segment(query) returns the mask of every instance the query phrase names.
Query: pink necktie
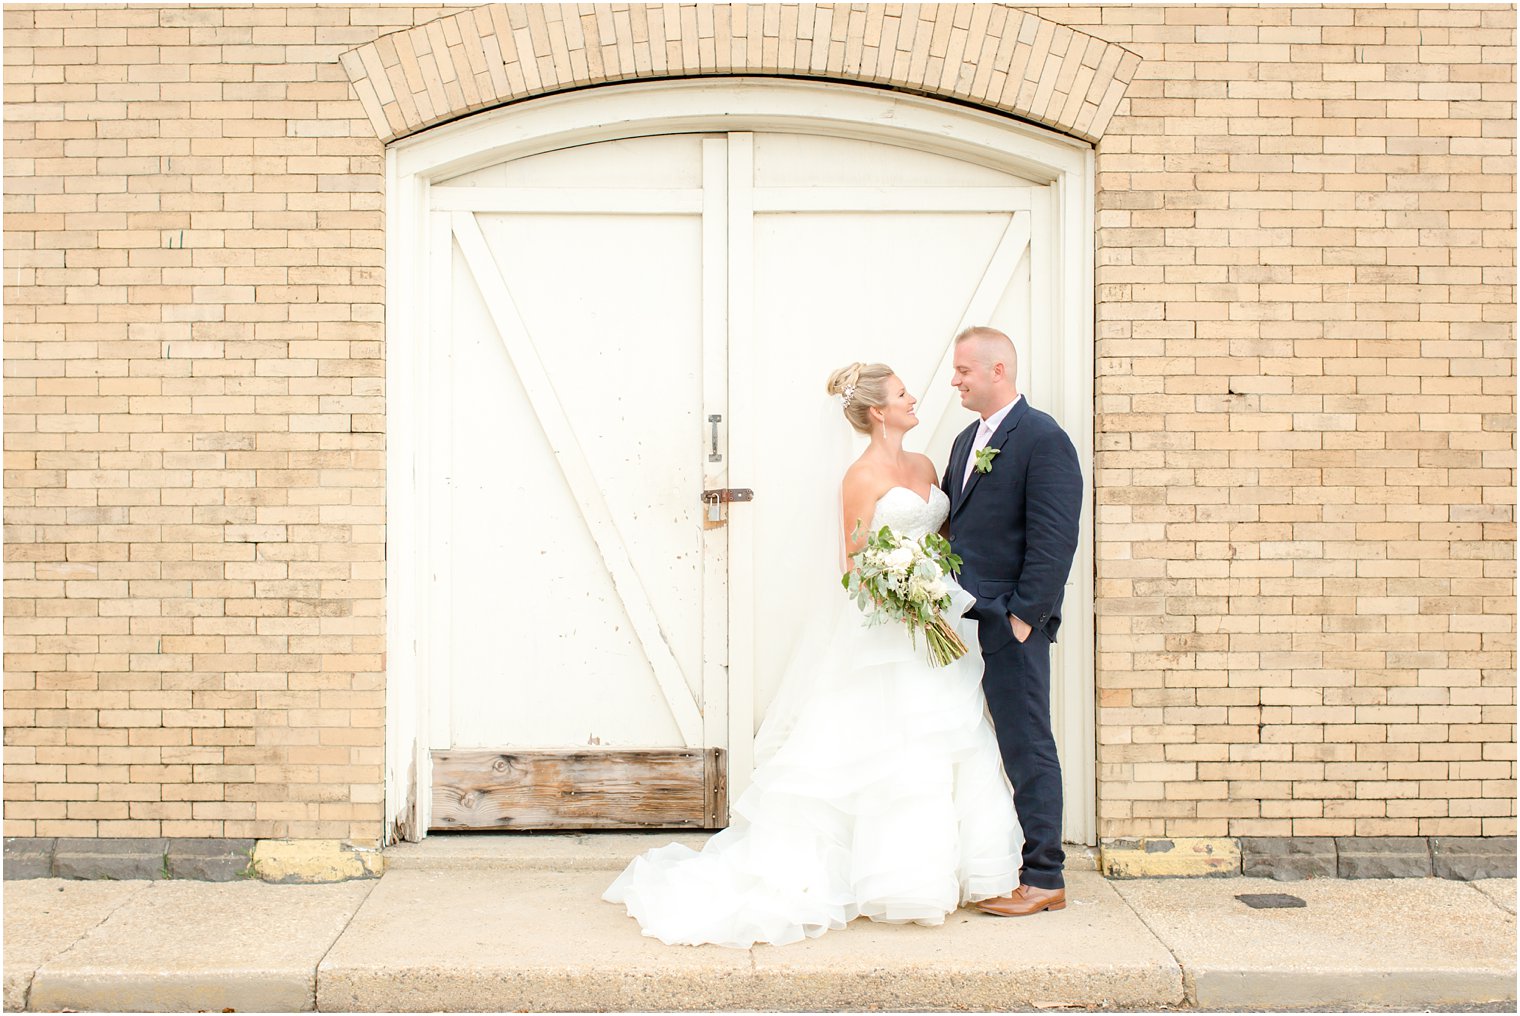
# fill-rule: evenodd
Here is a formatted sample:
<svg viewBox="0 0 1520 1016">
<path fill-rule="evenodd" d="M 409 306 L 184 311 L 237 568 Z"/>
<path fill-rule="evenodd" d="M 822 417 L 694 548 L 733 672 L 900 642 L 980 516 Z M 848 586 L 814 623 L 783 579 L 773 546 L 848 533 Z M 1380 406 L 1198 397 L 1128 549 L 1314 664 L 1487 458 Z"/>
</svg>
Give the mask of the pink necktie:
<svg viewBox="0 0 1520 1016">
<path fill-rule="evenodd" d="M 976 461 L 976 452 L 986 446 L 990 440 L 992 433 L 987 421 L 983 420 L 980 425 L 970 453 L 968 457 L 963 480 L 963 491 L 969 483 Z"/>
</svg>

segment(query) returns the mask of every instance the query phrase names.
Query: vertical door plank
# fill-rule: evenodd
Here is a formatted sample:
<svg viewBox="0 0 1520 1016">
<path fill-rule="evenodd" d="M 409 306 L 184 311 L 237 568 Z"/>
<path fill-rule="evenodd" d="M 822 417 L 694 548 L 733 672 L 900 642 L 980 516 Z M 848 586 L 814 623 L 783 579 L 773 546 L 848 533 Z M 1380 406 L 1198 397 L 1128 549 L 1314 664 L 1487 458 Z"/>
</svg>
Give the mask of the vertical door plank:
<svg viewBox="0 0 1520 1016">
<path fill-rule="evenodd" d="M 727 142 L 725 138 L 708 138 L 702 142 L 703 203 L 702 220 L 702 373 L 703 473 L 706 490 L 728 487 L 730 412 L 728 394 L 728 251 Z M 728 748 L 729 661 L 728 648 L 728 528 L 704 528 L 702 535 L 702 746 L 712 748 Z M 717 428 L 718 461 L 711 461 L 712 433 L 708 416 L 723 417 Z M 721 806 L 726 824 L 726 799 Z"/>
<path fill-rule="evenodd" d="M 754 473 L 757 461 L 753 445 L 759 425 L 753 392 L 754 335 L 753 284 L 754 241 L 753 234 L 753 134 L 736 132 L 728 134 L 728 288 L 729 409 L 735 423 L 729 430 L 729 469 L 741 484 Z M 755 530 L 752 513 L 734 509 L 729 516 L 729 651 L 728 750 L 729 786 L 735 798 L 747 787 L 753 763 L 754 717 L 754 578 Z"/>
</svg>

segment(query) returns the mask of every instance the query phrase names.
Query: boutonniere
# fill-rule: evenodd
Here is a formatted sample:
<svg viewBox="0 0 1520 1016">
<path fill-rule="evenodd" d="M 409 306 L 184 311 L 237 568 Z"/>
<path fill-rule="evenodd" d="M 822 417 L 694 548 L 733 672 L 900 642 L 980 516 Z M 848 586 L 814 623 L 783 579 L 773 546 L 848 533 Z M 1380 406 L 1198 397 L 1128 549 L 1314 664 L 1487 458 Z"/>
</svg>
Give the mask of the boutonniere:
<svg viewBox="0 0 1520 1016">
<path fill-rule="evenodd" d="M 978 473 L 987 474 L 992 471 L 993 459 L 1000 453 L 1001 449 L 990 447 L 983 447 L 975 452 L 975 468 Z"/>
</svg>

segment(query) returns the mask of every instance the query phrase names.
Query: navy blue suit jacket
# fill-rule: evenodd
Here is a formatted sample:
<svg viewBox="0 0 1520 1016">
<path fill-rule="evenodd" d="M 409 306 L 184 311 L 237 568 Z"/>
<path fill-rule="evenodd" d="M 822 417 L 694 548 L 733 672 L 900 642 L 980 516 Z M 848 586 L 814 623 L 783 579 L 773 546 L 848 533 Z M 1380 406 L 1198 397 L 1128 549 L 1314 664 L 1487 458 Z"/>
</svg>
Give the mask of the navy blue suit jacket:
<svg viewBox="0 0 1520 1016">
<path fill-rule="evenodd" d="M 1082 481 L 1078 456 L 1070 439 L 1051 416 L 1031 407 L 1026 397 L 1019 400 L 986 445 L 999 450 L 988 473 L 973 472 L 963 492 L 962 479 L 980 421 L 973 422 L 955 441 L 942 484 L 951 501 L 947 530 L 954 552 L 964 559 L 958 581 L 978 599 L 969 613 L 978 619 L 983 653 L 997 652 L 1014 638 L 1007 614 L 1014 614 L 1053 642 L 1060 624 L 1062 598 L 1077 546 L 1082 500 Z"/>
</svg>

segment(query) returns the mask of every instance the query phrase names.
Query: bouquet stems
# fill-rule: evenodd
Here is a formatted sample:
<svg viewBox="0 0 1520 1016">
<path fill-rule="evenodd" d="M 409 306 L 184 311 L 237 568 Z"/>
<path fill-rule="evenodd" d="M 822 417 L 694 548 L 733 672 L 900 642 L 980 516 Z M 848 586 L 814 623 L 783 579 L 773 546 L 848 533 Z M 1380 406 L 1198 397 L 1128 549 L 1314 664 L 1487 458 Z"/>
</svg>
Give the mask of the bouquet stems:
<svg viewBox="0 0 1520 1016">
<path fill-rule="evenodd" d="M 926 623 L 925 630 L 931 664 L 942 667 L 967 654 L 968 648 L 948 621 L 941 615 L 936 613 L 932 621 Z"/>
</svg>

